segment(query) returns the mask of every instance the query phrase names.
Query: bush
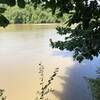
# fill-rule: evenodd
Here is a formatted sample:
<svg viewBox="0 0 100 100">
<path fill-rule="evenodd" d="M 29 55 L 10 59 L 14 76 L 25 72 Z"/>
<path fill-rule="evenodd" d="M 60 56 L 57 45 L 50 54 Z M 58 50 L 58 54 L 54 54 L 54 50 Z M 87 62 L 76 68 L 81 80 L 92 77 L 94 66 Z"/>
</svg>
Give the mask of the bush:
<svg viewBox="0 0 100 100">
<path fill-rule="evenodd" d="M 97 78 L 95 79 L 89 79 L 89 82 L 92 94 L 93 98 L 93 100 L 100 100 L 100 69 L 98 69 L 97 72 Z"/>
<path fill-rule="evenodd" d="M 12 7 L 13 8 L 8 7 L 6 12 L 4 14 L 8 19 L 9 21 L 10 19 L 10 23 L 24 23 L 22 24 L 29 23 L 27 24 L 32 23 L 57 23 L 64 22 L 65 18 L 65 16 L 62 18 L 57 18 L 57 16 L 56 15 L 52 15 L 52 11 L 51 13 L 50 9 L 48 9 L 44 10 L 41 6 L 38 6 L 37 9 L 34 8 L 32 4 L 27 4 L 24 9 L 19 8 L 18 6 Z"/>
</svg>

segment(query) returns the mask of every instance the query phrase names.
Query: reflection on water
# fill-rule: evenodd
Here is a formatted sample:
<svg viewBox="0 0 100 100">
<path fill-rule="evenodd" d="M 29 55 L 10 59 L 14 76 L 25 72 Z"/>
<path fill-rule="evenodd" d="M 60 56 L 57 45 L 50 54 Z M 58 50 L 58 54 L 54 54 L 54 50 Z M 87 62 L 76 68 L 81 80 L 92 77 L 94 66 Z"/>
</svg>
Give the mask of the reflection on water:
<svg viewBox="0 0 100 100">
<path fill-rule="evenodd" d="M 52 50 L 52 49 L 49 44 L 49 39 L 52 38 L 55 40 L 59 39 L 63 39 L 63 37 L 61 37 L 56 34 L 53 34 L 57 32 L 56 31 L 55 29 L 56 25 L 11 25 L 5 29 L 0 28 L 0 88 L 2 88 L 6 90 L 7 100 L 32 100 L 36 97 L 36 93 L 39 88 L 39 81 L 38 68 L 37 64 L 41 62 L 46 66 L 45 68 L 46 74 L 46 78 L 48 78 L 52 73 L 56 67 L 60 67 L 60 71 L 58 76 L 54 83 L 51 85 L 55 88 L 55 93 L 50 96 L 52 100 L 90 100 L 90 97 L 87 89 L 86 82 L 84 82 L 83 76 L 86 75 L 95 75 L 94 71 L 95 69 L 93 65 L 91 63 L 92 67 L 90 68 L 86 66 L 90 63 L 80 64 L 75 64 L 75 62 L 73 62 L 72 55 L 70 52 L 64 51 L 64 52 L 57 50 Z"/>
</svg>

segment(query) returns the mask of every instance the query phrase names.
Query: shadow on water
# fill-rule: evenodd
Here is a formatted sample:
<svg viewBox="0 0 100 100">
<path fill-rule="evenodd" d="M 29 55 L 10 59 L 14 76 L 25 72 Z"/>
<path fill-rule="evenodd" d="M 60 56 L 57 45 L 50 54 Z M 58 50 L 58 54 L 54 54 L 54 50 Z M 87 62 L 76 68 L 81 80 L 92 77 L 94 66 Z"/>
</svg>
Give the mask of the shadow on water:
<svg viewBox="0 0 100 100">
<path fill-rule="evenodd" d="M 72 52 L 71 52 L 64 50 L 63 51 L 59 50 L 54 50 L 53 52 L 53 56 L 57 56 L 66 57 L 71 57 L 72 56 Z"/>
<path fill-rule="evenodd" d="M 68 69 L 66 67 L 66 71 L 65 76 L 59 76 L 59 78 L 63 81 L 62 85 L 63 89 L 63 91 L 55 91 L 54 94 L 57 98 L 58 97 L 59 100 L 92 100 L 92 98 L 88 83 L 87 82 L 84 77 L 86 77 L 95 78 L 96 76 L 96 70 L 99 65 L 100 67 L 100 57 L 96 58 L 95 57 L 93 61 L 83 61 L 80 65 L 78 62 L 74 62 L 76 63 Z M 60 52 L 58 53 L 57 51 L 56 55 L 57 53 L 61 56 L 61 54 L 59 54 Z"/>
</svg>

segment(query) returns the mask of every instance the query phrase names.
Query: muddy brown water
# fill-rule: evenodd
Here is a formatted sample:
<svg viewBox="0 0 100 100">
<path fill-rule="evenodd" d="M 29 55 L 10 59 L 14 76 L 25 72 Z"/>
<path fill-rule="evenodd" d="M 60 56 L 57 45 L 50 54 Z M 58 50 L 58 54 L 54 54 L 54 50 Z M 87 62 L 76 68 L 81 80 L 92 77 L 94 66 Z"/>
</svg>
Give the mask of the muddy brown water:
<svg viewBox="0 0 100 100">
<path fill-rule="evenodd" d="M 93 66 L 98 65 L 96 66 L 100 65 L 98 60 L 96 57 L 94 61 L 91 62 L 89 61 L 82 62 L 84 63 L 78 64 L 77 62 L 73 61 L 72 54 L 71 52 L 65 51 L 61 51 L 57 49 L 53 49 L 50 47 L 49 40 L 51 38 L 54 40 L 62 39 L 64 38 L 56 34 L 56 24 L 45 24 L 41 25 L 9 25 L 6 29 L 0 28 L 0 87 L 1 89 L 5 89 L 5 95 L 7 96 L 7 100 L 35 100 L 35 99 L 38 95 L 37 96 L 37 92 L 40 88 L 39 83 L 39 79 L 40 77 L 38 73 L 39 69 L 38 64 L 41 62 L 45 67 L 45 77 L 46 81 L 44 82 L 48 82 L 47 81 L 53 72 L 56 67 L 60 67 L 59 72 L 57 76 L 53 82 L 51 86 L 55 91 L 51 94 L 47 96 L 52 100 L 91 100 L 91 95 L 88 89 L 88 86 L 86 80 L 84 80 L 83 76 L 95 77 L 95 72 L 96 68 Z"/>
</svg>

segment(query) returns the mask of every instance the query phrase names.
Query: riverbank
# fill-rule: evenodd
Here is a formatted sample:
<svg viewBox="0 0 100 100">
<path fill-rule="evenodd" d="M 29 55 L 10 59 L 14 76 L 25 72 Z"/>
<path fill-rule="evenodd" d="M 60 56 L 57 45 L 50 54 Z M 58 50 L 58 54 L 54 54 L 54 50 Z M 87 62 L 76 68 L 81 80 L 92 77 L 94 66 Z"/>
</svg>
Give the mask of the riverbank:
<svg viewBox="0 0 100 100">
<path fill-rule="evenodd" d="M 0 28 L 0 32 L 11 32 L 17 30 L 18 32 L 21 31 L 29 31 L 32 30 L 30 31 L 37 29 L 42 29 L 40 28 L 47 29 L 52 28 L 56 29 L 56 27 L 61 25 L 63 23 L 41 23 L 43 24 L 40 23 L 38 24 L 10 24 L 6 27 L 5 28 L 1 27 Z"/>
</svg>

